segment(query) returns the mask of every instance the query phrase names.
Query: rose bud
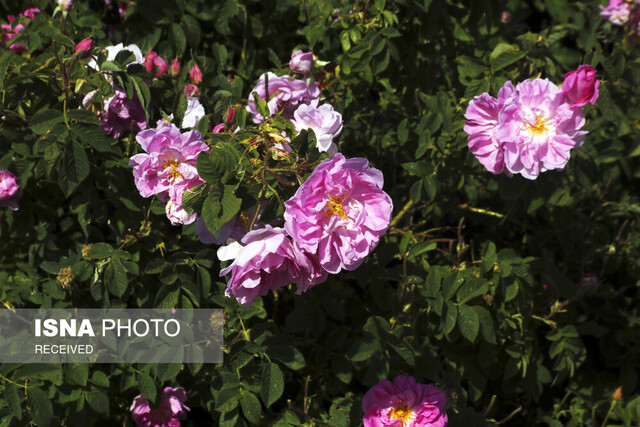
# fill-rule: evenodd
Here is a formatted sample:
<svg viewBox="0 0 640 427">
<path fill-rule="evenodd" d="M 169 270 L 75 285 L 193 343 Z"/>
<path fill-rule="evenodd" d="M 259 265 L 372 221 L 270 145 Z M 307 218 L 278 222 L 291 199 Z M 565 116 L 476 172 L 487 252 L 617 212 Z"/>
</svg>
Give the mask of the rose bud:
<svg viewBox="0 0 640 427">
<path fill-rule="evenodd" d="M 86 58 L 90 55 L 94 45 L 94 41 L 91 39 L 86 39 L 76 44 L 75 49 L 75 53 L 79 55 L 82 59 Z"/>
<path fill-rule="evenodd" d="M 597 71 L 589 65 L 582 65 L 576 70 L 565 74 L 565 79 L 561 89 L 572 106 L 577 107 L 581 107 L 588 104 L 595 104 L 598 97 L 598 88 L 600 83 L 596 78 Z"/>
<path fill-rule="evenodd" d="M 197 85 L 202 81 L 203 75 L 197 64 L 195 64 L 191 69 L 189 73 L 191 79 L 194 84 Z"/>
</svg>

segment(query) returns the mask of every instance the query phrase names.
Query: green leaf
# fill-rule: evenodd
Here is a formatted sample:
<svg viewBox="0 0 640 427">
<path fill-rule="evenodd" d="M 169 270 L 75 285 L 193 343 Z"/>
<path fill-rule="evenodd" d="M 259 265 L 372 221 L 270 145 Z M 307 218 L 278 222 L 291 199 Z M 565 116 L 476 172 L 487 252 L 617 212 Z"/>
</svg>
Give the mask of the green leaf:
<svg viewBox="0 0 640 427">
<path fill-rule="evenodd" d="M 460 305 L 459 308 L 459 319 L 458 323 L 460 331 L 465 338 L 470 341 L 473 342 L 477 336 L 479 331 L 480 325 L 479 317 L 475 310 L 471 307 L 466 305 Z"/>
<path fill-rule="evenodd" d="M 43 135 L 47 133 L 54 125 L 58 123 L 62 123 L 64 119 L 62 112 L 55 110 L 43 110 L 34 115 L 31 120 L 31 130 L 35 133 L 39 135 Z"/>
<path fill-rule="evenodd" d="M 268 407 L 280 398 L 284 390 L 284 380 L 282 372 L 277 364 L 268 362 L 263 365 L 260 393 L 262 400 L 265 404 Z"/>
<path fill-rule="evenodd" d="M 77 141 L 72 141 L 67 144 L 64 153 L 64 161 L 63 165 L 66 178 L 75 183 L 80 183 L 89 175 L 90 169 L 89 161 L 85 152 L 81 145 Z"/>
<path fill-rule="evenodd" d="M 101 371 L 94 371 L 90 380 L 90 382 L 96 385 L 108 388 L 109 386 L 109 379 L 105 373 Z"/>
<path fill-rule="evenodd" d="M 4 91 L 4 79 L 8 69 L 11 63 L 16 56 L 14 52 L 10 50 L 5 50 L 1 56 L 0 54 L 0 91 Z"/>
<path fill-rule="evenodd" d="M 12 415 L 19 420 L 22 418 L 22 412 L 21 403 L 16 386 L 11 383 L 6 383 L 5 389 L 3 394 L 4 398 L 8 405 Z"/>
<path fill-rule="evenodd" d="M 113 247 L 106 243 L 94 243 L 87 253 L 88 257 L 95 260 L 99 260 L 104 259 L 110 257 L 113 253 Z"/>
<path fill-rule="evenodd" d="M 89 368 L 88 364 L 84 363 L 73 363 L 71 364 L 65 364 L 64 367 L 66 382 L 72 384 L 83 386 L 87 384 L 89 373 Z"/>
<path fill-rule="evenodd" d="M 253 424 L 259 424 L 262 412 L 261 404 L 259 400 L 254 394 L 247 392 L 242 392 L 240 399 L 240 404 L 244 415 L 247 420 Z"/>
<path fill-rule="evenodd" d="M 33 422 L 39 427 L 46 427 L 50 425 L 53 415 L 53 409 L 52 402 L 47 393 L 41 389 L 33 387 L 28 387 L 28 393 L 31 410 L 30 412 Z"/>
<path fill-rule="evenodd" d="M 402 145 L 407 141 L 409 132 L 408 127 L 408 119 L 406 118 L 402 120 L 398 126 L 397 135 L 399 144 Z"/>
<path fill-rule="evenodd" d="M 453 273 L 448 276 L 444 281 L 442 287 L 442 291 L 443 297 L 445 301 L 450 299 L 453 297 L 464 281 L 464 277 L 457 273 Z"/>
<path fill-rule="evenodd" d="M 516 62 L 525 56 L 525 53 L 518 48 L 517 46 L 505 43 L 499 43 L 494 49 L 490 55 L 491 68 L 495 71 L 501 70 L 507 66 Z"/>
<path fill-rule="evenodd" d="M 177 363 L 159 363 L 156 371 L 158 380 L 162 382 L 175 378 L 181 371 L 182 364 Z"/>
<path fill-rule="evenodd" d="M 150 402 L 155 402 L 157 394 L 157 390 L 156 385 L 152 378 L 145 372 L 141 372 L 138 376 L 138 387 L 143 396 L 147 398 Z"/>
<path fill-rule="evenodd" d="M 185 52 L 186 46 L 186 37 L 182 28 L 178 23 L 173 23 L 170 28 L 171 30 L 169 39 L 172 43 L 176 51 L 176 56 L 180 57 Z"/>
<path fill-rule="evenodd" d="M 84 393 L 85 398 L 90 407 L 95 411 L 101 414 L 109 414 L 109 399 L 108 395 L 104 392 L 93 387 L 90 391 Z"/>
<path fill-rule="evenodd" d="M 105 272 L 105 281 L 110 292 L 119 298 L 123 296 L 128 286 L 128 282 L 126 272 L 122 264 L 119 259 L 115 258 L 108 265 Z"/>
<path fill-rule="evenodd" d="M 480 322 L 481 330 L 482 335 L 486 341 L 492 344 L 497 344 L 496 338 L 493 319 L 489 311 L 481 306 L 472 306 L 472 307 L 478 316 Z"/>
<path fill-rule="evenodd" d="M 488 292 L 489 288 L 488 283 L 482 279 L 474 278 L 465 281 L 463 286 L 460 289 L 457 294 L 457 301 L 459 305 L 461 305 L 474 298 L 483 295 Z"/>
<path fill-rule="evenodd" d="M 451 301 L 446 301 L 446 312 L 444 316 L 443 332 L 448 335 L 455 327 L 458 315 L 458 307 Z"/>
</svg>

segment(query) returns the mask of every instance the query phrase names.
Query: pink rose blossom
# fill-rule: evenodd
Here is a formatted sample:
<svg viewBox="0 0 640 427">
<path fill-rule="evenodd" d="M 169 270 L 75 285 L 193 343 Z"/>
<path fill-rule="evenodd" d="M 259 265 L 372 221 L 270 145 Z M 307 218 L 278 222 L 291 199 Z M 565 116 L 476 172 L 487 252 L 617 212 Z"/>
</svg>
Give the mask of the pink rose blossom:
<svg viewBox="0 0 640 427">
<path fill-rule="evenodd" d="M 309 104 L 320 96 L 320 90 L 314 82 L 308 82 L 304 80 L 297 80 L 290 76 L 286 75 L 279 77 L 270 72 L 261 76 L 256 85 L 249 94 L 249 98 L 247 110 L 254 115 L 253 121 L 257 124 L 265 119 L 257 112 L 254 100 L 253 93 L 257 92 L 259 98 L 267 101 L 267 106 L 271 116 L 275 115 L 278 112 L 282 112 L 282 116 L 288 119 L 292 119 L 295 110 L 302 104 Z M 268 75 L 268 100 L 265 91 L 265 81 Z"/>
<path fill-rule="evenodd" d="M 287 236 L 285 230 L 281 228 L 273 228 L 266 224 L 265 228 L 254 230 L 246 234 L 241 241 L 243 246 L 236 242 L 218 249 L 218 257 L 221 261 L 233 259 L 233 263 L 219 273 L 221 277 L 231 272 L 232 276 L 228 283 L 225 295 L 229 297 L 233 296 L 242 304 L 248 306 L 257 297 L 266 295 L 271 290 L 275 290 L 290 283 L 296 283 L 298 294 L 326 280 L 327 276 L 326 272 L 322 270 L 315 256 L 304 252 Z"/>
<path fill-rule="evenodd" d="M 285 229 L 298 245 L 306 252 L 317 254 L 322 267 L 330 273 L 338 273 L 341 269 L 354 270 L 363 262 L 365 257 L 377 246 L 379 239 L 386 231 L 389 226 L 393 207 L 391 198 L 382 190 L 384 178 L 381 171 L 370 167 L 367 160 L 363 158 L 346 159 L 339 153 L 330 159 L 326 159 L 318 165 L 307 180 L 299 187 L 294 196 L 285 203 Z"/>
<path fill-rule="evenodd" d="M 126 94 L 123 90 L 116 88 L 114 92 L 114 96 L 104 101 L 104 112 L 97 114 L 102 123 L 101 128 L 106 135 L 111 135 L 115 138 L 119 138 L 125 131 L 129 130 L 133 132 L 141 130 L 146 128 L 146 119 L 144 110 L 140 102 L 135 94 L 133 99 L 128 99 Z"/>
<path fill-rule="evenodd" d="M 516 92 L 500 112 L 499 125 L 495 131 L 496 138 L 504 143 L 504 155 L 505 167 L 509 172 L 522 174 L 525 178 L 534 179 L 542 172 L 549 170 L 560 170 L 564 168 L 569 159 L 571 149 L 582 145 L 587 132 L 579 130 L 584 126 L 585 120 L 581 110 L 567 103 L 561 89 L 547 79 L 536 79 L 523 81 L 516 86 Z"/>
<path fill-rule="evenodd" d="M 169 197 L 174 204 L 181 205 L 182 193 L 188 189 L 204 183 L 197 172 L 196 163 L 198 154 L 209 149 L 208 145 L 202 141 L 202 135 L 197 131 L 190 131 L 183 133 L 174 125 L 164 123 L 153 129 L 146 130 L 138 133 L 136 139 L 145 152 L 132 156 L 129 163 L 132 167 L 136 186 L 143 197 L 149 197 L 156 194 L 165 202 Z M 171 207 L 172 213 L 176 207 Z"/>
<path fill-rule="evenodd" d="M 0 206 L 9 208 L 15 211 L 19 209 L 17 202 L 20 197 L 18 184 L 15 175 L 8 171 L 0 169 Z"/>
<path fill-rule="evenodd" d="M 589 65 L 582 65 L 576 70 L 565 74 L 565 79 L 562 87 L 562 91 L 570 103 L 575 107 L 581 107 L 588 104 L 594 105 L 599 95 L 598 90 L 600 83 L 596 78 L 597 71 Z"/>
<path fill-rule="evenodd" d="M 580 286 L 590 291 L 594 291 L 596 290 L 598 286 L 599 280 L 596 274 L 591 272 L 587 272 L 583 277 L 580 282 Z"/>
<path fill-rule="evenodd" d="M 468 135 L 468 145 L 469 149 L 483 165 L 492 173 L 498 174 L 504 171 L 504 158 L 503 143 L 496 138 L 495 133 L 498 123 L 499 114 L 505 103 L 515 92 L 515 90 L 511 82 L 507 82 L 500 91 L 497 99 L 492 97 L 486 93 L 480 95 L 471 100 L 465 115 L 466 120 L 464 130 Z"/>
<path fill-rule="evenodd" d="M 615 25 L 623 25 L 629 20 L 630 14 L 630 5 L 622 0 L 610 0 L 607 7 L 600 6 L 601 12 L 602 17 L 610 22 Z"/>
<path fill-rule="evenodd" d="M 94 45 L 94 41 L 91 39 L 86 39 L 76 44 L 75 49 L 75 53 L 79 55 L 80 57 L 84 59 L 88 57 L 90 55 Z"/>
<path fill-rule="evenodd" d="M 334 111 L 330 104 L 324 104 L 318 107 L 318 101 L 316 100 L 308 105 L 303 104 L 298 107 L 294 113 L 294 118 L 292 121 L 295 125 L 297 133 L 304 129 L 310 129 L 314 131 L 317 142 L 317 147 L 320 152 L 326 152 L 330 155 L 337 153 L 337 145 L 332 141 L 342 132 L 342 117 L 340 113 Z"/>
<path fill-rule="evenodd" d="M 149 402 L 144 396 L 140 395 L 134 398 L 133 402 L 130 408 L 133 419 L 137 427 L 180 427 L 180 420 L 186 418 L 186 411 L 190 410 L 185 404 L 187 397 L 184 388 L 180 387 L 175 388 L 169 387 L 165 387 L 161 396 L 160 402 L 154 411 L 152 410 Z"/>
<path fill-rule="evenodd" d="M 363 398 L 362 407 L 364 413 L 363 422 L 365 427 L 403 427 L 407 426 L 424 427 L 445 427 L 449 419 L 444 409 L 447 401 L 444 393 L 434 385 L 417 383 L 414 378 L 400 375 L 392 383 L 385 379 L 367 391 Z"/>
<path fill-rule="evenodd" d="M 166 60 L 161 57 L 153 50 L 149 50 L 146 55 L 144 63 L 145 67 L 149 73 L 154 74 L 156 78 L 161 78 L 168 73 L 169 69 L 169 64 Z"/>
<path fill-rule="evenodd" d="M 196 85 L 189 83 L 185 85 L 183 92 L 186 97 L 198 97 L 200 94 L 200 89 Z"/>
<path fill-rule="evenodd" d="M 212 132 L 215 133 L 223 133 L 225 129 L 225 125 L 224 123 L 220 123 L 213 127 Z"/>
<path fill-rule="evenodd" d="M 312 68 L 313 64 L 313 54 L 310 52 L 304 52 L 301 50 L 297 50 L 292 54 L 289 66 L 291 70 L 302 74 L 306 74 L 310 72 Z"/>
<path fill-rule="evenodd" d="M 202 81 L 203 75 L 200 69 L 197 64 L 194 64 L 194 65 L 189 72 L 190 77 L 192 81 L 195 85 L 198 85 Z"/>
<path fill-rule="evenodd" d="M 190 191 L 186 185 L 175 185 L 169 189 L 169 198 L 165 208 L 165 212 L 172 225 L 187 224 L 193 223 L 197 217 L 197 213 L 189 214 L 183 209 L 182 198 L 185 192 L 186 191 Z"/>
<path fill-rule="evenodd" d="M 19 23 L 13 26 L 13 23 L 16 18 L 12 15 L 8 15 L 7 19 L 10 24 L 2 24 L 0 27 L 2 29 L 3 37 L 3 44 L 18 53 L 22 53 L 26 51 L 27 48 L 21 43 L 13 43 L 9 44 L 10 40 L 14 38 L 18 33 L 24 29 L 24 26 L 34 19 L 35 14 L 41 11 L 37 8 L 29 8 L 18 15 L 18 18 L 23 17 L 27 19 L 22 20 L 25 24 Z"/>
<path fill-rule="evenodd" d="M 177 76 L 179 73 L 180 69 L 180 65 L 178 59 L 174 59 L 171 64 L 170 73 L 171 76 Z"/>
</svg>

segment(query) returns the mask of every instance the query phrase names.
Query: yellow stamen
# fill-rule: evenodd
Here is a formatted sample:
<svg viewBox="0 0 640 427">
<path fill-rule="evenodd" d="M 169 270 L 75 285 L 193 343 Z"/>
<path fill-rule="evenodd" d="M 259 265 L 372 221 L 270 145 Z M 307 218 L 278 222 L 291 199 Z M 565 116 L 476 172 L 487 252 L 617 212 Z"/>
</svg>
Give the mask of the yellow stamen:
<svg viewBox="0 0 640 427">
<path fill-rule="evenodd" d="M 403 403 L 398 406 L 393 408 L 389 411 L 388 415 L 390 419 L 398 419 L 402 421 L 403 426 L 410 421 L 413 416 L 413 412 L 406 406 L 407 405 Z"/>
<path fill-rule="evenodd" d="M 178 177 L 183 178 L 184 178 L 182 174 L 177 170 L 177 166 L 181 163 L 176 160 L 171 160 L 164 164 L 164 168 L 170 167 L 172 169 L 169 173 L 171 178 L 173 179 L 177 179 Z"/>
<path fill-rule="evenodd" d="M 545 118 L 538 116 L 535 125 L 530 125 L 532 124 L 527 123 L 527 125 L 531 133 L 535 135 L 538 135 L 547 131 L 547 121 Z"/>
<path fill-rule="evenodd" d="M 347 216 L 344 210 L 342 203 L 342 198 L 330 198 L 328 204 L 328 212 L 332 215 L 337 215 L 342 219 L 347 219 Z"/>
</svg>

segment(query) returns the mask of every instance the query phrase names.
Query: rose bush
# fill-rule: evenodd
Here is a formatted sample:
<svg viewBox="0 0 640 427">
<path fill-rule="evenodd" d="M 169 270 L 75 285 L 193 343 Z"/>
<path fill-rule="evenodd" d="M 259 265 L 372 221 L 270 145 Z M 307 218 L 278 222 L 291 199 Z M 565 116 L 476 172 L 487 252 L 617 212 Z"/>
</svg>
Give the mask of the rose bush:
<svg viewBox="0 0 640 427">
<path fill-rule="evenodd" d="M 640 277 L 640 195 L 640 75 L 638 71 L 640 4 L 635 1 L 400 0 L 275 2 L 154 0 L 81 2 L 4 0 L 0 2 L 2 41 L 0 48 L 0 301 L 5 308 L 224 308 L 224 362 L 212 364 L 0 364 L 0 423 L 5 426 L 110 425 L 330 425 L 474 425 L 639 425 L 637 308 Z"/>
</svg>

